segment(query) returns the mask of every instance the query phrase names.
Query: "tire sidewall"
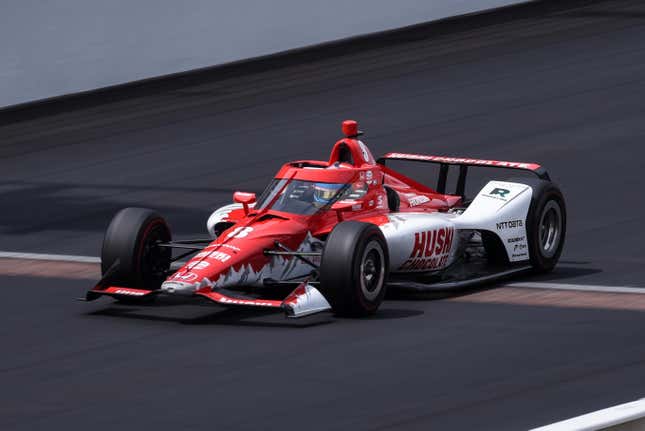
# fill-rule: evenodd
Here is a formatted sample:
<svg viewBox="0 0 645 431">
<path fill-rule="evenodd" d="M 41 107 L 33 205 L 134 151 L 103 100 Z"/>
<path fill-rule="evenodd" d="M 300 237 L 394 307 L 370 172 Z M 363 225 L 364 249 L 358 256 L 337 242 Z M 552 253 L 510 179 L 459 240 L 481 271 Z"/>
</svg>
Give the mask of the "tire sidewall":
<svg viewBox="0 0 645 431">
<path fill-rule="evenodd" d="M 352 274 L 354 282 L 354 287 L 353 292 L 355 299 L 368 314 L 376 311 L 382 302 L 386 289 L 386 282 L 388 262 L 386 256 L 387 252 L 385 251 L 386 247 L 385 241 L 383 240 L 370 229 L 366 229 L 359 240 L 356 245 L 354 260 L 352 264 Z M 383 269 L 381 274 L 383 279 L 380 283 L 378 294 L 372 299 L 367 297 L 363 290 L 361 268 L 366 252 L 367 247 L 372 245 L 375 241 L 381 249 L 382 260 L 380 263 Z"/>
<path fill-rule="evenodd" d="M 342 316 L 363 316 L 375 312 L 381 304 L 386 292 L 386 285 L 389 268 L 389 260 L 387 244 L 381 230 L 373 224 L 354 221 L 340 222 L 329 235 L 323 251 L 320 268 L 320 290 L 330 303 L 335 313 Z M 373 245 L 380 249 L 382 276 L 382 280 L 377 288 L 379 293 L 373 298 L 369 298 L 364 294 L 361 283 L 361 266 L 367 247 Z"/>
<path fill-rule="evenodd" d="M 566 226 L 567 222 L 566 211 L 563 195 L 557 186 L 552 183 L 545 181 L 541 181 L 538 187 L 533 187 L 533 194 L 531 206 L 527 218 L 527 235 L 530 261 L 533 268 L 539 272 L 547 272 L 553 269 L 560 257 L 564 246 L 566 235 Z M 547 206 L 552 201 L 558 205 L 560 210 L 560 234 L 556 248 L 552 256 L 545 256 L 543 252 L 539 233 L 540 225 L 544 211 Z"/>
<path fill-rule="evenodd" d="M 115 273 L 110 277 L 113 283 L 125 286 L 152 289 L 158 289 L 163 279 L 155 277 L 150 277 L 148 269 L 149 262 L 144 262 L 145 243 L 151 240 L 150 236 L 153 235 L 163 241 L 171 241 L 170 229 L 164 219 L 154 211 L 142 208 L 126 208 L 118 212 L 109 225 L 103 240 L 101 259 L 101 268 L 104 275 L 118 258 L 119 263 Z M 160 252 L 156 259 L 162 260 L 156 263 L 164 267 L 169 266 L 170 262 L 170 250 Z"/>
</svg>

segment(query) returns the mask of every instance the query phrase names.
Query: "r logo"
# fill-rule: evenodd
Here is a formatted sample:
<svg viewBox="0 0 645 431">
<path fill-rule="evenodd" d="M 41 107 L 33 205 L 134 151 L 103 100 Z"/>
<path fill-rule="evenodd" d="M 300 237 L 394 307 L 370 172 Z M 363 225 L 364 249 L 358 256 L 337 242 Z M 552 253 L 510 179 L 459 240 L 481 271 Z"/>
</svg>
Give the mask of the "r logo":
<svg viewBox="0 0 645 431">
<path fill-rule="evenodd" d="M 497 195 L 501 197 L 501 198 L 505 198 L 508 193 L 509 195 L 510 191 L 510 190 L 499 188 L 494 188 L 490 193 L 489 191 L 489 195 Z"/>
</svg>

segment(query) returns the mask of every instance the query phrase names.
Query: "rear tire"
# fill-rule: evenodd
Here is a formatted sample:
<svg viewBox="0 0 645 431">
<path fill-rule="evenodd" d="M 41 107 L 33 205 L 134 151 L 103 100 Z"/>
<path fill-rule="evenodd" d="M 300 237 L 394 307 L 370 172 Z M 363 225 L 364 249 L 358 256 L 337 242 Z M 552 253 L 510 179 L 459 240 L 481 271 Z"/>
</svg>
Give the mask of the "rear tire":
<svg viewBox="0 0 645 431">
<path fill-rule="evenodd" d="M 373 224 L 354 221 L 346 221 L 338 224 L 328 236 L 322 256 L 320 268 L 320 286 L 321 292 L 330 303 L 335 314 L 342 316 L 355 317 L 368 315 L 374 313 L 380 305 L 386 293 L 386 285 L 389 269 L 389 260 L 387 244 L 381 230 Z"/>
<path fill-rule="evenodd" d="M 566 233 L 566 209 L 563 195 L 560 190 L 555 184 L 545 181 L 535 181 L 534 185 L 525 182 L 533 187 L 533 194 L 531 206 L 527 218 L 527 236 L 530 260 L 532 266 L 535 271 L 542 273 L 551 271 L 558 262 L 564 245 Z"/>
<path fill-rule="evenodd" d="M 164 219 L 158 214 L 150 209 L 138 208 L 125 208 L 116 214 L 109 225 L 104 238 L 101 255 L 101 269 L 104 276 L 118 258 L 119 262 L 115 272 L 110 276 L 109 282 L 116 285 L 151 290 L 157 290 L 163 281 L 170 266 L 172 251 L 168 248 L 163 248 L 156 246 L 156 242 L 167 242 L 171 240 L 170 230 Z"/>
</svg>

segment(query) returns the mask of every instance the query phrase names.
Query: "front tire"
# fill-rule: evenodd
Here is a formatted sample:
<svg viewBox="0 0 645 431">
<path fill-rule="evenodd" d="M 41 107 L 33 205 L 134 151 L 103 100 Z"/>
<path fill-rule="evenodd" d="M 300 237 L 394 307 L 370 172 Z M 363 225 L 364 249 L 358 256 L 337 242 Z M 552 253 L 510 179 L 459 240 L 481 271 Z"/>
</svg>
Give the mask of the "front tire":
<svg viewBox="0 0 645 431">
<path fill-rule="evenodd" d="M 157 290 L 165 279 L 171 260 L 171 249 L 158 247 L 157 242 L 167 242 L 171 240 L 170 230 L 164 219 L 158 214 L 150 209 L 138 208 L 125 208 L 116 214 L 109 225 L 104 238 L 101 255 L 101 267 L 103 276 L 118 259 L 118 264 L 114 272 L 110 277 L 109 282 L 116 285 L 151 290 Z"/>
<path fill-rule="evenodd" d="M 342 316 L 356 317 L 372 314 L 378 309 L 385 295 L 386 285 L 389 269 L 389 260 L 387 244 L 381 230 L 373 224 L 354 221 L 346 221 L 338 224 L 328 236 L 322 256 L 320 268 L 320 290 L 330 303 L 335 314 Z"/>
</svg>

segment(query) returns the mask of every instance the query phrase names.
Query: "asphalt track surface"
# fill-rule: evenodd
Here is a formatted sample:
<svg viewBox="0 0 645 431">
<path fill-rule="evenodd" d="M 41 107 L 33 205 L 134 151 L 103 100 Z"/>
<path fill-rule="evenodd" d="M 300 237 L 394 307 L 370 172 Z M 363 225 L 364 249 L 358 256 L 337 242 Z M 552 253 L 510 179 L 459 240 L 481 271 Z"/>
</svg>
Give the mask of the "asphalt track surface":
<svg viewBox="0 0 645 431">
<path fill-rule="evenodd" d="M 0 120 L 0 246 L 1 250 L 97 255 L 104 230 L 114 212 L 124 206 L 150 206 L 165 214 L 178 236 L 202 235 L 209 210 L 230 201 L 233 190 L 260 191 L 284 160 L 327 157 L 344 118 L 358 119 L 374 154 L 396 151 L 542 162 L 567 196 L 570 225 L 561 267 L 539 281 L 644 287 L 642 174 L 645 167 L 645 6 L 639 0 L 607 2 L 561 2 L 559 7 L 535 8 L 532 14 L 400 43 L 261 72 L 200 83 L 31 117 L 24 121 Z M 86 304 L 73 302 L 89 284 L 89 280 L 1 276 L 0 429 L 184 429 L 189 428 L 250 429 L 297 428 L 318 429 L 525 429 L 645 396 L 645 315 L 642 311 L 476 302 L 472 301 L 392 299 L 374 319 L 335 319 L 325 315 L 294 322 L 277 315 L 227 311 L 203 305 L 168 302 L 149 308 L 116 305 L 108 301 Z"/>
</svg>

